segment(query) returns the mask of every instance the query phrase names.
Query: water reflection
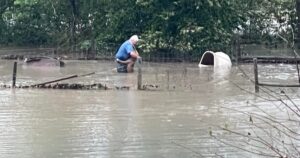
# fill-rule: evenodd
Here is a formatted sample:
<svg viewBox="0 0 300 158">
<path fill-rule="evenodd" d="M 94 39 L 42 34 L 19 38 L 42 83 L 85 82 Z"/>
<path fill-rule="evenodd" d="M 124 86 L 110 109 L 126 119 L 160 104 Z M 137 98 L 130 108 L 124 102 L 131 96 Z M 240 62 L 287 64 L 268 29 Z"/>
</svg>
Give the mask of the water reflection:
<svg viewBox="0 0 300 158">
<path fill-rule="evenodd" d="M 201 75 L 207 76 L 208 81 L 210 81 L 215 80 L 213 81 L 225 80 L 229 78 L 231 72 L 231 68 L 226 68 L 214 67 L 210 66 L 212 67 L 200 67 L 199 70 Z"/>
</svg>

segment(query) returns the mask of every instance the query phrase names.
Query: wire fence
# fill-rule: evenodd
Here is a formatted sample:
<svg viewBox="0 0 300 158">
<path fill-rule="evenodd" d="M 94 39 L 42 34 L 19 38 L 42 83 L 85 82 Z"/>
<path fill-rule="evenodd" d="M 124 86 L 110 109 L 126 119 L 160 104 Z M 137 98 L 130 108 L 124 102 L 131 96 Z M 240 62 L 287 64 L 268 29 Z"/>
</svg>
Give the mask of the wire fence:
<svg viewBox="0 0 300 158">
<path fill-rule="evenodd" d="M 116 52 L 116 48 L 107 48 L 99 50 L 92 50 L 88 49 L 86 50 L 79 49 L 71 51 L 67 49 L 51 48 L 22 48 L 16 49 L 11 48 L 7 49 L 0 49 L 0 55 L 2 59 L 23 59 L 27 57 L 46 56 L 55 58 L 59 57 L 66 60 L 70 59 L 81 60 L 114 60 Z M 178 52 L 159 52 L 145 53 L 141 51 L 140 54 L 143 58 L 144 61 L 157 62 L 199 62 L 201 55 L 195 55 L 190 53 Z"/>
<path fill-rule="evenodd" d="M 24 57 L 47 56 L 55 58 L 59 57 L 66 60 L 70 59 L 83 60 L 114 60 L 114 57 L 119 46 L 119 44 L 112 43 L 108 43 L 93 49 L 89 47 L 85 49 L 78 46 L 74 47 L 65 48 L 57 47 L 52 47 L 46 48 L 42 47 L 32 48 L 0 48 L 0 57 L 3 59 L 24 59 Z M 237 61 L 241 59 L 251 58 L 256 57 L 266 57 L 289 58 L 294 58 L 298 50 L 294 51 L 289 45 L 281 41 L 274 43 L 270 44 L 262 41 L 249 42 L 236 39 L 232 41 L 232 45 L 224 50 L 211 50 L 214 51 L 220 51 L 228 54 L 232 61 Z M 145 52 L 141 49 L 138 50 L 144 61 L 155 62 L 199 62 L 203 53 L 209 50 L 204 50 L 206 49 L 191 52 L 187 51 L 186 52 L 182 51 L 159 49 L 155 51 L 149 52 Z"/>
</svg>

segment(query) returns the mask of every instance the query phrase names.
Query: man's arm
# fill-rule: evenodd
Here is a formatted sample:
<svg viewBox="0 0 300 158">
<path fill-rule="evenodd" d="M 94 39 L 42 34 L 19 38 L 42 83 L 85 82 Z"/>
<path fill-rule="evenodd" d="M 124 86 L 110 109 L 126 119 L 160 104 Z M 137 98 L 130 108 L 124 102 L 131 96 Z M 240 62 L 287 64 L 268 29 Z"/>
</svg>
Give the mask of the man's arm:
<svg viewBox="0 0 300 158">
<path fill-rule="evenodd" d="M 138 52 L 135 50 L 130 52 L 131 57 L 135 58 L 139 58 L 140 57 Z"/>
</svg>

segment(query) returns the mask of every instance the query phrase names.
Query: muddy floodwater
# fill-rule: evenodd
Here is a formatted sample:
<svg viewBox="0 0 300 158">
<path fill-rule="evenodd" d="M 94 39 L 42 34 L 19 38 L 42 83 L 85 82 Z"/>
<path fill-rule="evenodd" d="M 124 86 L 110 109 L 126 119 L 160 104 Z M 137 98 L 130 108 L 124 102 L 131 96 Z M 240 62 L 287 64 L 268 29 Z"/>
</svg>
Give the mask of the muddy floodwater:
<svg viewBox="0 0 300 158">
<path fill-rule="evenodd" d="M 141 65 L 142 71 L 142 83 L 148 90 L 137 90 L 137 72 L 130 74 L 119 74 L 114 71 L 115 63 L 111 61 L 66 61 L 65 67 L 33 67 L 18 62 L 16 85 L 30 85 L 49 81 L 73 75 L 79 75 L 96 72 L 92 75 L 65 80 L 58 83 L 78 83 L 85 84 L 102 83 L 111 89 L 105 90 L 89 90 L 43 89 L 32 88 L 26 89 L 18 88 L 14 89 L 1 87 L 0 92 L 0 157 L 7 158 L 67 158 L 71 157 L 86 158 L 110 158 L 114 157 L 149 158 L 226 157 L 256 157 L 250 153 L 234 148 L 234 141 L 240 138 L 229 135 L 221 136 L 225 133 L 219 127 L 223 126 L 246 133 L 249 129 L 242 123 L 247 121 L 249 117 L 230 109 L 241 110 L 246 112 L 257 111 L 257 107 L 252 104 L 259 105 L 261 109 L 267 109 L 273 113 L 277 113 L 277 109 L 273 109 L 263 100 L 254 94 L 254 84 L 249 80 L 253 79 L 253 64 L 241 65 L 242 72 L 236 65 L 228 71 L 219 71 L 211 69 L 199 69 L 197 63 L 149 63 L 145 62 Z M 297 73 L 295 65 L 275 64 L 258 65 L 260 82 L 268 82 L 298 84 Z M 0 85 L 12 85 L 13 61 L 0 60 Z M 297 101 L 298 95 L 298 88 L 271 88 L 275 92 L 284 91 Z M 226 144 L 218 139 L 223 139 L 230 142 Z M 128 87 L 121 90 L 120 87 Z M 216 134 L 218 138 L 211 136 Z"/>
</svg>

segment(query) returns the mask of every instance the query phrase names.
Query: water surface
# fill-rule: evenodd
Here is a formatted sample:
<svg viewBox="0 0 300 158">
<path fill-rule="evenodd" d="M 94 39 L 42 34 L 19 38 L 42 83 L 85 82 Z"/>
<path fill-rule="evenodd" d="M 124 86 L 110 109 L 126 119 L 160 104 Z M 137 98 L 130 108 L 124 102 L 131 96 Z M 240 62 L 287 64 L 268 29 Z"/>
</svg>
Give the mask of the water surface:
<svg viewBox="0 0 300 158">
<path fill-rule="evenodd" d="M 257 111 L 257 107 L 250 104 L 260 102 L 264 109 L 268 109 L 277 113 L 277 109 L 267 107 L 268 102 L 262 102 L 262 99 L 254 95 L 254 86 L 250 80 L 253 76 L 253 65 L 241 65 L 243 72 L 235 66 L 227 73 L 219 73 L 209 69 L 198 69 L 197 64 L 175 63 L 142 63 L 143 85 L 152 85 L 149 90 L 141 91 L 136 90 L 137 73 L 129 74 L 119 74 L 113 71 L 115 63 L 108 61 L 66 61 L 66 67 L 61 68 L 53 67 L 29 67 L 18 63 L 17 85 L 29 85 L 43 82 L 76 74 L 84 74 L 96 71 L 95 75 L 80 77 L 64 81 L 62 83 L 80 83 L 85 84 L 102 83 L 112 88 L 111 90 L 65 90 L 43 89 L 0 89 L 0 155 L 5 158 L 12 157 L 24 158 L 41 157 L 101 157 L 105 158 L 112 157 L 168 157 L 172 158 L 189 157 L 251 157 L 251 154 L 239 150 L 229 145 L 224 144 L 210 136 L 211 130 L 218 135 L 225 133 L 216 127 L 225 125 L 241 131 L 247 131 L 247 126 L 241 125 L 249 117 L 232 110 L 225 110 L 224 107 L 246 111 Z M 281 83 L 297 83 L 296 70 L 294 65 L 260 65 L 259 68 L 261 81 Z M 4 61 L 0 62 L 0 84 L 11 84 L 13 61 Z M 291 97 L 298 98 L 298 89 L 284 89 Z M 119 86 L 129 86 L 130 90 L 115 90 Z M 273 88 L 276 93 L 283 89 Z"/>
</svg>

